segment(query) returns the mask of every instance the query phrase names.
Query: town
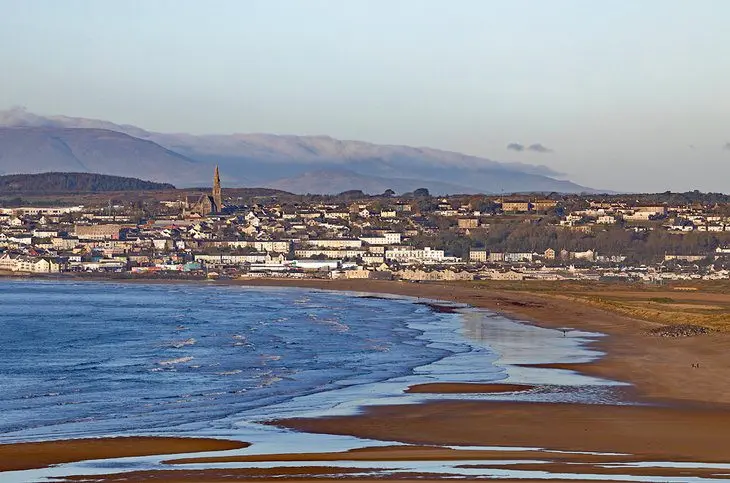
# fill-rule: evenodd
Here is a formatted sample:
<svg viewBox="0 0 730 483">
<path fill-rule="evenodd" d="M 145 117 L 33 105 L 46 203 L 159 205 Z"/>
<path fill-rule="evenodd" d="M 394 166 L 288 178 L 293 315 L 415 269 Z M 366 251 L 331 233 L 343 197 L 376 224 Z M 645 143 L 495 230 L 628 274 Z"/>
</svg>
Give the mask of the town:
<svg viewBox="0 0 730 483">
<path fill-rule="evenodd" d="M 347 192 L 337 196 L 303 196 L 285 200 L 280 196 L 224 197 L 216 167 L 212 192 L 170 199 L 147 200 L 143 203 L 49 206 L 0 206 L 0 271 L 7 274 L 106 274 L 121 277 L 205 278 L 297 278 L 394 279 L 414 282 L 436 280 L 595 280 L 659 283 L 675 280 L 730 279 L 730 204 L 725 196 L 699 193 L 647 195 L 577 195 L 431 196 L 425 188 L 398 196 L 390 190 L 376 197 L 358 192 Z"/>
</svg>

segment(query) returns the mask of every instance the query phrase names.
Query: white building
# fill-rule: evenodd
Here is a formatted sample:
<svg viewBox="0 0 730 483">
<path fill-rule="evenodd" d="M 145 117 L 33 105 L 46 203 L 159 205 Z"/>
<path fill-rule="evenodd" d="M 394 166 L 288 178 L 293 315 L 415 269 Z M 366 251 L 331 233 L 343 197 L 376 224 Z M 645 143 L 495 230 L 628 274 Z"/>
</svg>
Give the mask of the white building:
<svg viewBox="0 0 730 483">
<path fill-rule="evenodd" d="M 343 238 L 339 239 L 311 239 L 306 241 L 306 243 L 312 246 L 327 248 L 362 248 L 362 240 L 358 239 L 347 239 Z"/>
<path fill-rule="evenodd" d="M 434 250 L 429 247 L 422 248 L 424 249 L 408 248 L 395 248 L 391 250 L 386 250 L 385 255 L 386 260 L 390 260 L 404 262 L 422 261 L 443 262 L 454 257 L 446 257 L 443 250 Z"/>
<path fill-rule="evenodd" d="M 83 211 L 84 207 L 80 204 L 79 206 L 63 207 L 23 207 L 8 209 L 13 215 L 28 215 L 32 216 L 39 215 L 62 215 L 72 213 L 77 213 Z"/>
<path fill-rule="evenodd" d="M 231 241 L 224 242 L 225 246 L 232 248 L 252 248 L 258 251 L 264 252 L 287 253 L 290 251 L 291 243 L 290 241 L 270 241 L 248 240 L 237 240 Z"/>
<path fill-rule="evenodd" d="M 384 233 L 380 236 L 370 237 L 360 237 L 359 239 L 363 242 L 372 245 L 396 245 L 400 244 L 402 240 L 401 233 L 390 232 L 388 233 Z"/>
<path fill-rule="evenodd" d="M 612 215 L 604 215 L 598 217 L 596 222 L 599 224 L 615 224 L 616 222 L 616 218 Z"/>
<path fill-rule="evenodd" d="M 529 252 L 505 252 L 504 255 L 504 262 L 531 262 L 533 259 L 533 253 Z"/>
</svg>

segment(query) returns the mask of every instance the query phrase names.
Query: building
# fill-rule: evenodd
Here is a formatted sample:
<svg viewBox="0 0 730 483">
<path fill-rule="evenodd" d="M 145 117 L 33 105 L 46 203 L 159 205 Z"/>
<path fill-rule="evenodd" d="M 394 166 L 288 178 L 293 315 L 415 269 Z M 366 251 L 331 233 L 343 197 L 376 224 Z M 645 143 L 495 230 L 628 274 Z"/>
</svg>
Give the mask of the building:
<svg viewBox="0 0 730 483">
<path fill-rule="evenodd" d="M 404 270 L 398 273 L 398 276 L 403 280 L 431 281 L 442 280 L 448 281 L 465 280 L 474 280 L 474 274 L 464 271 L 440 270 L 427 271 L 418 269 L 416 270 Z"/>
<path fill-rule="evenodd" d="M 595 261 L 595 253 L 594 251 L 589 249 L 589 250 L 584 251 L 580 252 L 570 252 L 570 257 L 571 259 L 592 261 L 591 262 Z"/>
<path fill-rule="evenodd" d="M 401 243 L 401 233 L 391 232 L 386 232 L 380 236 L 362 237 L 358 238 L 362 241 L 370 245 L 397 245 Z"/>
<path fill-rule="evenodd" d="M 186 196 L 184 201 L 185 211 L 191 213 L 203 216 L 220 213 L 223 209 L 222 192 L 220 181 L 219 170 L 217 164 L 214 171 L 214 178 L 212 191 L 211 195 L 201 194 L 197 196 Z"/>
<path fill-rule="evenodd" d="M 258 241 L 260 240 L 234 240 L 230 241 L 222 242 L 222 245 L 231 248 L 251 248 L 257 251 L 264 252 L 273 252 L 283 254 L 289 253 L 291 246 L 291 242 L 287 240 L 274 241 L 268 240 Z"/>
<path fill-rule="evenodd" d="M 115 240 L 119 239 L 120 233 L 124 226 L 117 224 L 108 224 L 84 225 L 76 224 L 74 230 L 75 236 L 82 239 L 107 240 Z"/>
<path fill-rule="evenodd" d="M 626 221 L 648 221 L 657 215 L 653 212 L 649 211 L 637 211 L 630 214 L 624 214 L 622 218 Z"/>
<path fill-rule="evenodd" d="M 598 217 L 596 222 L 599 224 L 615 224 L 617 220 L 614 216 L 610 215 L 603 215 Z"/>
<path fill-rule="evenodd" d="M 7 208 L 0 209 L 0 213 L 6 213 L 18 216 L 36 216 L 41 215 L 58 216 L 73 213 L 78 213 L 84 210 L 84 205 L 76 205 L 78 206 L 64 207 L 29 207 Z"/>
<path fill-rule="evenodd" d="M 556 207 L 558 201 L 550 200 L 536 200 L 531 203 L 532 207 L 535 211 L 543 212 L 548 211 Z"/>
<path fill-rule="evenodd" d="M 488 260 L 489 262 L 494 263 L 503 262 L 505 259 L 505 254 L 502 252 L 490 252 L 488 255 Z"/>
<path fill-rule="evenodd" d="M 330 259 L 334 259 L 357 258 L 366 255 L 366 251 L 361 249 L 341 249 L 319 248 L 313 249 L 298 249 L 294 250 L 294 256 L 298 258 L 307 259 L 312 259 L 318 257 L 325 257 Z"/>
<path fill-rule="evenodd" d="M 514 213 L 523 212 L 529 212 L 531 208 L 531 204 L 527 201 L 502 201 L 501 206 L 502 211 L 507 212 L 516 212 Z"/>
<path fill-rule="evenodd" d="M 354 248 L 358 249 L 362 247 L 362 240 L 358 239 L 353 239 L 340 238 L 336 239 L 311 239 L 302 242 L 308 245 L 324 248 L 336 248 L 340 249 L 349 248 Z"/>
<path fill-rule="evenodd" d="M 633 207 L 633 212 L 649 213 L 655 216 L 666 216 L 668 212 L 667 206 L 661 205 L 656 206 L 637 206 Z"/>
<path fill-rule="evenodd" d="M 533 259 L 533 253 L 529 252 L 506 252 L 502 255 L 504 255 L 504 261 L 512 263 L 523 262 L 531 262 Z"/>
<path fill-rule="evenodd" d="M 473 262 L 486 262 L 488 259 L 488 254 L 487 250 L 470 250 L 469 255 L 469 260 Z"/>
<path fill-rule="evenodd" d="M 212 195 L 214 207 L 214 213 L 217 213 L 223 210 L 222 192 L 220 180 L 219 169 L 217 164 L 214 171 L 214 182 L 213 184 Z"/>
<path fill-rule="evenodd" d="M 467 229 L 478 228 L 479 224 L 479 219 L 475 218 L 461 218 L 457 220 L 458 226 L 458 228 L 463 229 Z"/>
<path fill-rule="evenodd" d="M 436 262 L 455 261 L 457 260 L 453 257 L 446 257 L 443 250 L 434 250 L 429 247 L 422 248 L 424 249 L 408 248 L 399 248 L 385 251 L 385 259 L 403 262 L 424 261 Z"/>
<path fill-rule="evenodd" d="M 56 260 L 51 258 L 44 258 L 21 255 L 9 254 L 4 254 L 0 259 L 0 270 L 16 272 L 37 273 L 58 273 L 61 269 L 60 263 Z"/>
<path fill-rule="evenodd" d="M 505 272 L 495 270 L 482 274 L 484 278 L 494 280 L 520 281 L 525 279 L 525 274 L 514 270 L 509 270 Z"/>
</svg>

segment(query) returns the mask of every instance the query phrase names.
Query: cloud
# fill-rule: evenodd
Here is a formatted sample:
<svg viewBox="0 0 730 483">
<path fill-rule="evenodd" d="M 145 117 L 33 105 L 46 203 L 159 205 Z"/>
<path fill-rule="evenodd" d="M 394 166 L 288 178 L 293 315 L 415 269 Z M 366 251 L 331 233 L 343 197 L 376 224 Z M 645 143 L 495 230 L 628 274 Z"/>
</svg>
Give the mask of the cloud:
<svg viewBox="0 0 730 483">
<path fill-rule="evenodd" d="M 551 153 L 554 151 L 540 143 L 534 143 L 528 146 L 520 143 L 511 143 L 507 145 L 507 149 L 519 152 L 528 151 L 539 153 Z"/>
<path fill-rule="evenodd" d="M 23 106 L 14 106 L 8 110 L 0 111 L 0 126 L 7 127 L 62 127 L 47 118 L 31 113 Z"/>
<path fill-rule="evenodd" d="M 553 150 L 539 143 L 535 143 L 530 145 L 527 149 L 534 152 L 541 153 L 551 153 L 554 151 Z"/>
</svg>

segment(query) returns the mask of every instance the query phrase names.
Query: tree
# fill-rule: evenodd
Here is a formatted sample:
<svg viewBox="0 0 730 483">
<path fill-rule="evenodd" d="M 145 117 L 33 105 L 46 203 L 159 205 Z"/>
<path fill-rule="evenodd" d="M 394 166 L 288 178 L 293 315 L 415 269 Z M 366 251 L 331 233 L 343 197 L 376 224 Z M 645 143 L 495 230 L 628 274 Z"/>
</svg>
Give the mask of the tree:
<svg viewBox="0 0 730 483">
<path fill-rule="evenodd" d="M 416 197 L 429 197 L 430 195 L 429 190 L 426 188 L 417 188 L 412 194 Z"/>
</svg>

